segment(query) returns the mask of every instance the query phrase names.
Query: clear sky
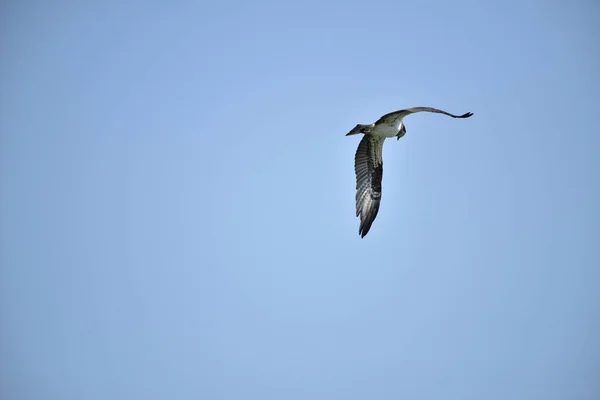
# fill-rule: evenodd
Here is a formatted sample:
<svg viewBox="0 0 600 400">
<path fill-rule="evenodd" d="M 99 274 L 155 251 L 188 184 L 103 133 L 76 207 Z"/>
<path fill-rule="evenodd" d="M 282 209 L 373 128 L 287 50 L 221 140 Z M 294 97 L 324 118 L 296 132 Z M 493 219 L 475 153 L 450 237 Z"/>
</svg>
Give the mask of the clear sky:
<svg viewBox="0 0 600 400">
<path fill-rule="evenodd" d="M 0 307 L 0 398 L 8 400 L 236 399 L 591 399 L 600 399 L 600 99 L 600 5 L 595 1 L 434 1 L 412 2 L 306 0 L 296 2 L 4 1 L 0 7 L 0 186 L 1 190 Z M 430 106 L 475 116 L 461 120 L 431 113 L 406 117 L 407 136 L 384 144 L 383 204 L 369 235 L 360 240 L 354 209 L 354 153 L 361 137 L 344 135 L 357 123 L 371 123 L 386 112 L 413 106 Z"/>
</svg>

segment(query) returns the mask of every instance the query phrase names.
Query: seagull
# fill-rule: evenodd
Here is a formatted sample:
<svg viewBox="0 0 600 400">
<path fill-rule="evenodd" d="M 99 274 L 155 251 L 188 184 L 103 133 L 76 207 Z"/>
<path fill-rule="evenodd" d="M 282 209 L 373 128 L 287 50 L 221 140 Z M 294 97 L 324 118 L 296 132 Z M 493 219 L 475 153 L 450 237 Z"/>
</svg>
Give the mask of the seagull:
<svg viewBox="0 0 600 400">
<path fill-rule="evenodd" d="M 440 113 L 455 118 L 468 118 L 474 114 L 470 112 L 460 115 L 455 115 L 442 110 L 428 107 L 413 107 L 388 113 L 372 124 L 365 125 L 359 124 L 345 136 L 360 134 L 364 135 L 358 146 L 355 156 L 356 192 L 356 216 L 360 218 L 359 235 L 363 238 L 369 231 L 377 215 L 380 206 L 383 168 L 382 153 L 383 144 L 386 138 L 397 137 L 397 141 L 406 134 L 406 129 L 402 119 L 408 115 L 420 112 Z"/>
</svg>

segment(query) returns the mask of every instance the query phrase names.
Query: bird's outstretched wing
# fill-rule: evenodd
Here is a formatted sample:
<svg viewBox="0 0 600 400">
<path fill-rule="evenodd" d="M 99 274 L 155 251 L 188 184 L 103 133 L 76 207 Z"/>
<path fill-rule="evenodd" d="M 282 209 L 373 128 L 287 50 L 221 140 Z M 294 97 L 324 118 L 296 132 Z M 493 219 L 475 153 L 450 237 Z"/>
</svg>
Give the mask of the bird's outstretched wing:
<svg viewBox="0 0 600 400">
<path fill-rule="evenodd" d="M 359 145 L 355 155 L 356 191 L 356 215 L 360 217 L 360 222 L 359 233 L 363 238 L 369 231 L 371 226 L 377 215 L 379 209 L 381 198 L 381 186 L 383 170 L 382 151 L 383 145 L 385 138 L 368 135 L 364 135 Z"/>
<path fill-rule="evenodd" d="M 399 125 L 400 121 L 406 116 L 413 113 L 422 112 L 440 113 L 455 118 L 467 118 L 473 115 L 471 112 L 466 113 L 462 115 L 455 115 L 442 110 L 437 109 L 429 107 L 411 107 L 413 108 L 404 109 L 389 113 L 381 117 L 374 125 L 383 124 L 387 124 L 393 126 Z"/>
</svg>

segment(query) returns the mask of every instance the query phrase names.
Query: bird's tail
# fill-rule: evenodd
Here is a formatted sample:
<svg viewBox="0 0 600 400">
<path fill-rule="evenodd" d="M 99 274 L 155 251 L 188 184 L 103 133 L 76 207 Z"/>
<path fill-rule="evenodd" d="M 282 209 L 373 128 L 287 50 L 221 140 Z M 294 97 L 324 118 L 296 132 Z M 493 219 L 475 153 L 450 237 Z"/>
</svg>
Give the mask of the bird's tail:
<svg viewBox="0 0 600 400">
<path fill-rule="evenodd" d="M 369 133 L 370 133 L 370 128 L 371 130 L 372 125 L 365 125 L 359 124 L 354 128 L 351 131 L 345 135 L 346 136 L 354 135 L 364 133 L 362 134 Z"/>
</svg>

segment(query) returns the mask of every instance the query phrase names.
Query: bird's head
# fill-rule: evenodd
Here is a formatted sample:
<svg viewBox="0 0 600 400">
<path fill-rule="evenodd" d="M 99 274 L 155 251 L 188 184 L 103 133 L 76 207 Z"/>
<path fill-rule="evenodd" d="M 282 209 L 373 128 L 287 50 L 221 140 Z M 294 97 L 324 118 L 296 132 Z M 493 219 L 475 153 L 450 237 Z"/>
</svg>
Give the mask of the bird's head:
<svg viewBox="0 0 600 400">
<path fill-rule="evenodd" d="M 403 122 L 400 125 L 400 129 L 397 135 L 396 134 L 397 140 L 398 140 L 406 134 L 406 128 Z"/>
</svg>

